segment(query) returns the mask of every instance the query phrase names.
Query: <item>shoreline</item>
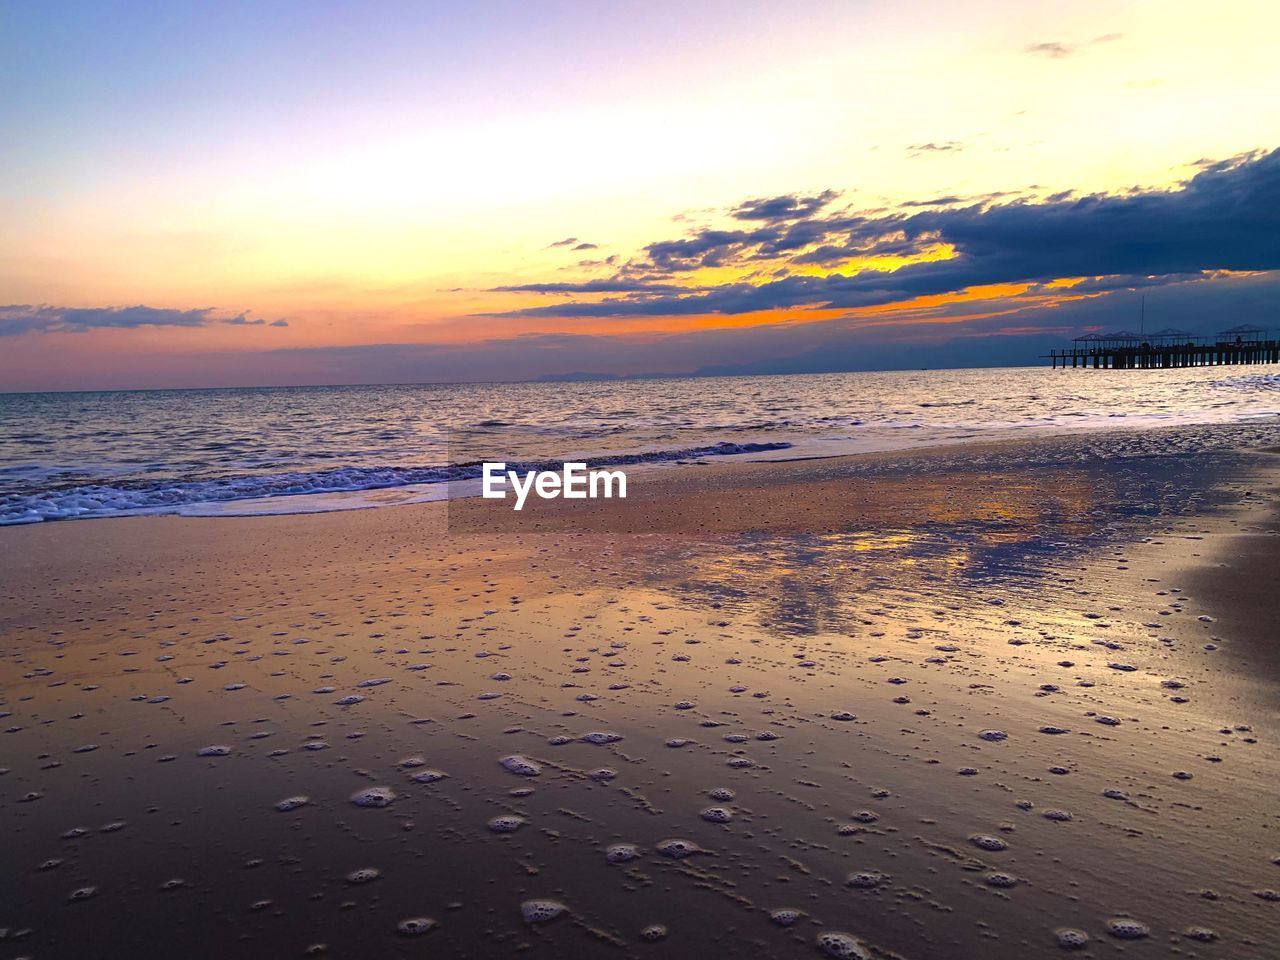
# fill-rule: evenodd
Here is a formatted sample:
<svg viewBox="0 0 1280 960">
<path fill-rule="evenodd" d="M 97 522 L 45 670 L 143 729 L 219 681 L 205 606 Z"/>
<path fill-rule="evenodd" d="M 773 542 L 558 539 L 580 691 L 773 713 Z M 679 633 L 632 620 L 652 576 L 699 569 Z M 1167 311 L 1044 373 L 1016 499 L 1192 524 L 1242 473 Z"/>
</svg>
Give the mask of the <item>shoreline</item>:
<svg viewBox="0 0 1280 960">
<path fill-rule="evenodd" d="M 1140 427 L 1120 426 L 1058 426 L 1022 433 L 1015 427 L 958 436 L 937 435 L 921 442 L 850 451 L 825 452 L 819 449 L 833 439 L 794 435 L 786 439 L 771 439 L 769 433 L 740 443 L 765 448 L 741 453 L 678 457 L 667 456 L 683 451 L 622 451 L 585 458 L 591 467 L 627 469 L 628 479 L 640 485 L 683 479 L 691 468 L 740 471 L 786 464 L 942 458 L 966 451 L 981 456 L 1005 449 L 1085 446 L 1095 441 L 1102 444 L 1139 443 L 1158 450 L 1162 437 L 1199 436 L 1212 447 L 1266 447 L 1280 441 L 1280 413 L 1225 421 L 1208 421 Z M 473 478 L 420 481 L 315 490 L 303 493 L 201 500 L 171 504 L 113 508 L 116 512 L 4 521 L 0 528 L 83 520 L 178 516 L 202 519 L 237 519 L 268 516 L 308 515 L 472 499 L 480 495 L 479 475 Z M 336 470 L 374 469 L 432 473 L 481 464 L 480 458 L 454 467 L 389 465 L 382 468 L 341 467 Z M 562 461 L 541 460 L 518 464 L 523 468 L 552 469 Z M 689 449 L 709 453 L 730 441 Z M 224 479 L 262 480 L 269 475 Z M 199 483 L 222 482 L 207 478 Z"/>
</svg>

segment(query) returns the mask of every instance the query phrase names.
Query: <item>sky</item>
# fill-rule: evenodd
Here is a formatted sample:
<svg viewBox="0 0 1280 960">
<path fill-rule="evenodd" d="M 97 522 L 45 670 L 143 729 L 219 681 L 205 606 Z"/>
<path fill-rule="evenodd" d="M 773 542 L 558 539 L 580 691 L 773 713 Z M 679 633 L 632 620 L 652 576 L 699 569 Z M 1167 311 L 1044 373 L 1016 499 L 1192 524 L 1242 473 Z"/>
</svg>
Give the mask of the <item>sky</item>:
<svg viewBox="0 0 1280 960">
<path fill-rule="evenodd" d="M 582 374 L 745 373 L 1025 363 L 1082 332 L 1138 325 L 1213 330 L 1244 322 L 1280 327 L 1280 7 L 1270 0 L 1032 3 L 1009 0 L 570 2 L 79 2 L 0 3 L 0 391 L 531 379 Z"/>
</svg>

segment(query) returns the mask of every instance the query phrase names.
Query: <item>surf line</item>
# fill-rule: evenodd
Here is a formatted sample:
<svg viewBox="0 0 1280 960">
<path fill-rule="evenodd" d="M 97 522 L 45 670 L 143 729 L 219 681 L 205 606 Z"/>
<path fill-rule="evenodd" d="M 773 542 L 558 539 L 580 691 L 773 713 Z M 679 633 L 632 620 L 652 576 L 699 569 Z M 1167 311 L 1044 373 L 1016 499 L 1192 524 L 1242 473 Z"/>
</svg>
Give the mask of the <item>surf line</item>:
<svg viewBox="0 0 1280 960">
<path fill-rule="evenodd" d="M 560 497 L 567 499 L 626 498 L 626 476 L 623 470 L 588 470 L 585 462 L 564 462 L 562 471 L 548 470 L 529 470 L 522 476 L 517 470 L 506 470 L 506 462 L 485 462 L 482 466 L 482 497 L 488 499 L 505 499 L 508 492 L 506 488 L 508 482 L 515 495 L 514 511 L 521 511 L 531 491 L 542 499 L 554 499 Z"/>
</svg>

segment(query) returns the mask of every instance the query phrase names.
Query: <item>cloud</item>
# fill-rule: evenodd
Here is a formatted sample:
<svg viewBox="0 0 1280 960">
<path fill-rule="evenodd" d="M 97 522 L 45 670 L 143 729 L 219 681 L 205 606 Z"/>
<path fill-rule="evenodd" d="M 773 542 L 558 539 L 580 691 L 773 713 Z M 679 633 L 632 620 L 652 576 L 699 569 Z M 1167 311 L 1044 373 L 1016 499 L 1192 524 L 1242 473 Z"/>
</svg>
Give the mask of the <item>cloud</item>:
<svg viewBox="0 0 1280 960">
<path fill-rule="evenodd" d="M 553 294 L 580 293 L 672 293 L 684 289 L 674 284 L 653 284 L 641 279 L 605 278 L 578 282 L 542 282 L 502 286 L 491 288 L 491 292 L 511 292 Z"/>
<path fill-rule="evenodd" d="M 742 313 L 791 308 L 852 308 L 882 305 L 993 284 L 1044 283 L 1060 278 L 1208 276 L 1217 271 L 1280 271 L 1280 149 L 1205 163 L 1194 177 L 1172 190 L 1134 190 L 1118 195 L 1055 195 L 1056 199 L 977 202 L 964 206 L 903 210 L 876 216 L 840 213 L 765 225 L 748 230 L 700 229 L 688 237 L 648 244 L 641 259 L 611 279 L 548 292 L 602 292 L 620 296 L 511 310 L 514 316 L 607 317 Z M 790 267 L 884 253 L 911 253 L 932 247 L 951 249 L 950 258 L 915 262 L 894 270 L 873 269 L 819 276 L 789 274 Z M 784 270 L 764 284 L 740 281 L 710 286 L 683 285 L 673 293 L 662 278 L 708 266 L 745 265 L 764 260 Z"/>
<path fill-rule="evenodd" d="M 1083 43 L 1073 44 L 1057 41 L 1034 43 L 1025 48 L 1027 53 L 1054 59 L 1062 59 L 1073 55 L 1095 45 L 1117 41 L 1123 39 L 1123 33 L 1108 33 Z"/>
<path fill-rule="evenodd" d="M 807 218 L 826 206 L 839 196 L 838 191 L 828 189 L 812 196 L 793 194 L 747 200 L 731 210 L 731 214 L 734 218 L 742 220 L 784 221 Z"/>
<path fill-rule="evenodd" d="M 72 333 L 98 329 L 133 329 L 141 327 L 169 327 L 200 328 L 216 323 L 240 325 L 267 325 L 268 321 L 258 318 L 251 319 L 244 312 L 228 317 L 218 317 L 216 308 L 172 309 L 140 305 L 85 308 L 14 304 L 0 306 L 0 336 L 11 336 L 29 333 Z M 269 326 L 287 326 L 287 320 L 270 321 Z"/>
<path fill-rule="evenodd" d="M 1064 58 L 1071 55 L 1076 48 L 1070 45 L 1059 42 L 1043 42 L 1030 45 L 1026 48 L 1026 52 L 1053 58 Z"/>
<path fill-rule="evenodd" d="M 965 145 L 958 141 L 945 141 L 935 142 L 934 141 L 907 146 L 907 153 L 913 157 L 928 153 L 935 153 L 958 152 L 965 149 Z"/>
</svg>

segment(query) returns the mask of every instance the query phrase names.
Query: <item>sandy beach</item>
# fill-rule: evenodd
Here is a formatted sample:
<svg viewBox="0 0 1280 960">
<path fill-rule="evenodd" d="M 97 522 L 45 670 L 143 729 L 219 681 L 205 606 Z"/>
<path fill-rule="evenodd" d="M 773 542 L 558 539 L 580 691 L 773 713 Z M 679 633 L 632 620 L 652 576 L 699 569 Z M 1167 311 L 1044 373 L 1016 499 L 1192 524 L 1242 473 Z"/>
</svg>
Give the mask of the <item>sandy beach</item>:
<svg viewBox="0 0 1280 960">
<path fill-rule="evenodd" d="M 520 516 L 481 499 L 303 516 L 220 519 L 153 517 L 43 524 L 0 530 L 0 808 L 5 836 L 0 943 L 5 957 L 160 956 L 272 958 L 300 956 L 803 957 L 823 954 L 928 960 L 1086 956 L 1267 958 L 1280 943 L 1279 660 L 1273 630 L 1280 552 L 1274 503 L 1280 456 L 1256 449 L 1100 458 L 1079 438 L 777 464 L 698 466 L 652 476 L 615 504 L 540 503 Z"/>
</svg>

